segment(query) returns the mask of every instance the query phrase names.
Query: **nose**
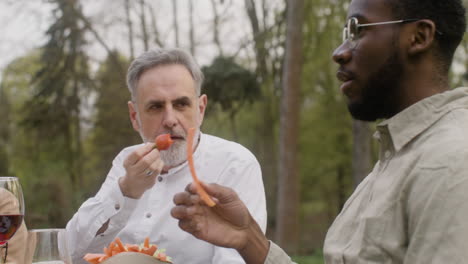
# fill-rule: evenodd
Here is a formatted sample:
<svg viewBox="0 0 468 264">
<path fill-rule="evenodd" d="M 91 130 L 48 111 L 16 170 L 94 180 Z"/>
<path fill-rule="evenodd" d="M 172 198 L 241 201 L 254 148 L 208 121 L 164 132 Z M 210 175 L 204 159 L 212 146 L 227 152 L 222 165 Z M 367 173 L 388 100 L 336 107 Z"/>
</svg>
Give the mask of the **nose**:
<svg viewBox="0 0 468 264">
<path fill-rule="evenodd" d="M 167 107 L 164 114 L 163 121 L 163 126 L 165 126 L 167 128 L 172 128 L 176 126 L 178 121 L 177 122 L 177 117 L 176 113 L 172 107 Z"/>
<path fill-rule="evenodd" d="M 349 46 L 351 45 L 348 45 L 348 41 L 344 41 L 338 48 L 337 47 L 333 53 L 332 57 L 335 62 L 341 65 L 348 63 L 351 59 L 352 55 L 352 50 Z"/>
</svg>

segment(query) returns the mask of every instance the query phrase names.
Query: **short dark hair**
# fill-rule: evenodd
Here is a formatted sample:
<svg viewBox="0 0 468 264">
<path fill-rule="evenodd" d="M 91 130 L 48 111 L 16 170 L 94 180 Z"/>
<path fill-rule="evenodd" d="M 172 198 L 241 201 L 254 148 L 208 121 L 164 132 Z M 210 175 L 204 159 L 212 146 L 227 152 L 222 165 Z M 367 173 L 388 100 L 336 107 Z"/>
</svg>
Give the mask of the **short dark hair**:
<svg viewBox="0 0 468 264">
<path fill-rule="evenodd" d="M 455 51 L 462 40 L 466 29 L 466 21 L 465 12 L 466 12 L 461 0 L 388 0 L 389 3 L 392 7 L 394 15 L 398 19 L 427 19 L 431 20 L 435 23 L 437 30 L 443 34 L 436 34 L 436 40 L 438 44 L 438 54 L 441 58 L 445 70 L 448 71 L 452 62 Z"/>
</svg>

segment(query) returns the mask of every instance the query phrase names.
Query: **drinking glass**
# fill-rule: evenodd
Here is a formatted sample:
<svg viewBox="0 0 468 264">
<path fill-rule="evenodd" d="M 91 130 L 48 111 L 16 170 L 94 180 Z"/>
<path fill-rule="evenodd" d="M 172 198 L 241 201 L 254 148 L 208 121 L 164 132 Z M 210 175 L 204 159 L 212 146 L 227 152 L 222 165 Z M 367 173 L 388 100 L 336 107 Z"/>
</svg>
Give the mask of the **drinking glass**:
<svg viewBox="0 0 468 264">
<path fill-rule="evenodd" d="M 0 177 L 0 248 L 3 254 L 0 258 L 0 263 L 6 263 L 8 251 L 8 241 L 13 237 L 17 230 L 21 225 L 24 215 L 24 202 L 23 193 L 18 178 L 14 177 Z"/>
<path fill-rule="evenodd" d="M 64 229 L 31 229 L 28 234 L 28 244 L 27 255 L 32 255 L 32 257 L 25 257 L 28 258 L 32 258 L 31 262 L 27 263 L 40 264 L 71 264 L 71 258 L 67 247 L 66 230 Z"/>
</svg>

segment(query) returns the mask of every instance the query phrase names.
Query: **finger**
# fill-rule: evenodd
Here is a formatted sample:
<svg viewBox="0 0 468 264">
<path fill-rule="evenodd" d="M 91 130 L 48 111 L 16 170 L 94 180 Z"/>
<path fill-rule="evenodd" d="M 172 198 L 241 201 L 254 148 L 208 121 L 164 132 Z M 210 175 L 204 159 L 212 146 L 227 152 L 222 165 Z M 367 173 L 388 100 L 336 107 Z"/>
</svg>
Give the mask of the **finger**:
<svg viewBox="0 0 468 264">
<path fill-rule="evenodd" d="M 158 150 L 157 149 L 153 149 L 140 159 L 137 163 L 133 165 L 133 168 L 139 173 L 145 172 L 149 169 L 154 171 L 158 170 L 158 173 L 155 174 L 159 174 L 158 165 L 153 168 L 152 167 L 153 162 L 156 166 L 157 162 L 155 161 L 160 160 L 160 154 Z"/>
<path fill-rule="evenodd" d="M 202 186 L 208 194 L 213 197 L 217 200 L 222 203 L 226 203 L 231 202 L 235 200 L 239 200 L 239 198 L 236 192 L 232 189 L 231 188 L 222 186 L 215 183 L 209 184 L 205 184 L 204 182 L 200 182 Z"/>
<path fill-rule="evenodd" d="M 178 193 L 173 197 L 173 201 L 175 205 L 191 205 L 187 203 L 190 201 L 189 195 L 190 197 L 190 193 L 184 192 L 180 192 L 182 193 Z"/>
<path fill-rule="evenodd" d="M 163 170 L 164 166 L 164 162 L 160 159 L 158 159 L 152 163 L 149 168 L 150 170 L 154 171 L 156 175 L 160 173 Z"/>
<path fill-rule="evenodd" d="M 131 153 L 130 154 L 125 160 L 124 163 L 124 167 L 128 167 L 134 165 L 153 149 L 153 148 L 155 144 L 153 143 L 147 143 L 137 149 Z"/>
<path fill-rule="evenodd" d="M 190 183 L 186 186 L 185 191 L 192 194 L 197 194 L 196 188 L 195 184 L 191 183 Z"/>
<path fill-rule="evenodd" d="M 201 199 L 198 194 L 191 194 L 187 192 L 181 192 L 183 193 L 179 193 L 174 196 L 173 201 L 176 205 L 182 205 L 189 206 L 199 204 L 201 201 Z"/>
<path fill-rule="evenodd" d="M 191 227 L 190 220 L 180 220 L 178 224 L 181 229 L 187 232 L 191 233 Z"/>
<path fill-rule="evenodd" d="M 170 213 L 173 218 L 181 220 L 186 218 L 187 216 L 186 207 L 184 206 L 176 206 L 172 208 Z"/>
<path fill-rule="evenodd" d="M 150 164 L 148 168 L 144 170 L 144 174 L 148 177 L 152 176 L 154 177 L 158 176 L 163 169 L 164 165 L 164 163 L 161 159 L 157 159 L 151 164 Z M 138 168 L 137 170 L 139 170 Z"/>
<path fill-rule="evenodd" d="M 187 219 L 184 219 L 179 221 L 179 227 L 183 230 L 187 232 L 191 233 L 195 235 L 199 230 L 199 229 L 198 225 L 196 221 Z"/>
</svg>

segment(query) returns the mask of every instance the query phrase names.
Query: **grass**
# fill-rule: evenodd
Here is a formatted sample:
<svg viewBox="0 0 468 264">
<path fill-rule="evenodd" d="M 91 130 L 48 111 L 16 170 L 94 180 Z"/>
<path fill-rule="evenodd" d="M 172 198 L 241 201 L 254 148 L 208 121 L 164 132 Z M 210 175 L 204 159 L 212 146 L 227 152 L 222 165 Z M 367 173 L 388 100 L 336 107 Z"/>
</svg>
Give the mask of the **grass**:
<svg viewBox="0 0 468 264">
<path fill-rule="evenodd" d="M 323 256 L 320 254 L 316 254 L 318 255 L 308 256 L 297 256 L 292 258 L 296 263 L 301 264 L 323 264 Z"/>
</svg>

